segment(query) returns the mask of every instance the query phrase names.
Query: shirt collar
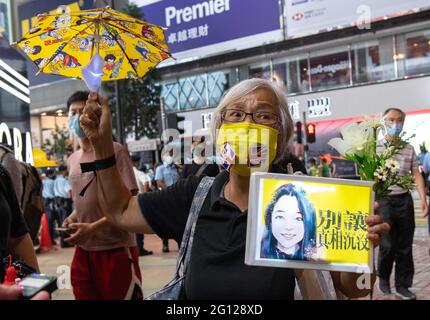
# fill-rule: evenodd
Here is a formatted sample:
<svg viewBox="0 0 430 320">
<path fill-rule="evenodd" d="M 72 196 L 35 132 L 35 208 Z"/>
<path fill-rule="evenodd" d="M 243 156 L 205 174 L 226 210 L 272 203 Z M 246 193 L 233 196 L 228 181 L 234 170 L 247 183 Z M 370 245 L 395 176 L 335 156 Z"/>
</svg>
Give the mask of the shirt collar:
<svg viewBox="0 0 430 320">
<path fill-rule="evenodd" d="M 210 201 L 211 209 L 218 202 L 222 201 L 220 200 L 225 200 L 224 195 L 224 187 L 226 183 L 229 179 L 229 173 L 226 171 L 221 171 L 216 177 L 212 185 L 211 192 L 211 203 Z"/>
</svg>

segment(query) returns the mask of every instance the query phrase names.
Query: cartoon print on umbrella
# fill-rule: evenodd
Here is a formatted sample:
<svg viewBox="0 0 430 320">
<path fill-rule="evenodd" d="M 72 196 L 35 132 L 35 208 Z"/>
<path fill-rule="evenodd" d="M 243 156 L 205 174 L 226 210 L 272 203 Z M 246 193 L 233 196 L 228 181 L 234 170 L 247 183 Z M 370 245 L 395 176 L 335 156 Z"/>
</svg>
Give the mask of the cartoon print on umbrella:
<svg viewBox="0 0 430 320">
<path fill-rule="evenodd" d="M 38 15 L 33 28 L 19 41 L 15 43 L 39 68 L 38 73 L 57 74 L 69 77 L 85 79 L 87 84 L 126 78 L 130 79 L 142 77 L 161 61 L 171 57 L 168 51 L 168 46 L 165 40 L 164 28 L 129 16 L 106 7 L 61 14 L 46 13 Z M 100 77 L 101 81 L 89 81 L 89 77 Z M 99 90 L 91 85 L 95 91 Z"/>
<path fill-rule="evenodd" d="M 119 74 L 120 69 L 124 58 L 122 56 L 117 63 L 115 65 L 112 70 L 112 72 L 110 76 L 108 77 L 112 79 L 114 78 L 117 78 Z"/>
<path fill-rule="evenodd" d="M 52 70 L 52 72 L 57 72 L 61 69 L 68 68 L 73 68 L 80 67 L 81 65 L 76 57 L 73 56 L 63 51 L 60 51 L 53 59 L 51 63 L 52 64 L 49 64 L 48 68 Z"/>
<path fill-rule="evenodd" d="M 58 40 L 62 40 L 67 33 L 67 30 L 61 29 L 52 29 L 48 31 L 44 33 L 43 33 L 39 36 L 41 40 L 44 40 L 49 37 L 54 38 Z"/>
<path fill-rule="evenodd" d="M 138 43 L 135 47 L 136 51 L 138 51 L 142 56 L 144 60 L 146 60 L 148 59 L 147 55 L 149 51 L 149 49 L 146 44 L 142 41 L 138 41 Z"/>
<path fill-rule="evenodd" d="M 116 64 L 115 59 L 116 61 L 116 56 L 112 54 L 109 54 L 104 57 L 105 62 L 104 66 L 106 70 L 111 71 L 112 71 Z"/>
<path fill-rule="evenodd" d="M 36 55 L 41 52 L 41 48 L 42 49 L 40 45 L 36 45 L 32 47 L 28 46 L 29 42 L 27 41 L 23 46 L 23 51 L 27 54 Z"/>
<path fill-rule="evenodd" d="M 55 19 L 52 24 L 54 28 L 61 29 L 65 28 L 70 27 L 71 19 L 72 19 L 70 15 L 68 14 L 62 14 Z"/>
<path fill-rule="evenodd" d="M 69 45 L 69 48 L 73 51 L 87 52 L 92 48 L 93 44 L 93 38 L 90 36 L 89 36 L 85 38 L 76 38 L 72 39 Z"/>
</svg>

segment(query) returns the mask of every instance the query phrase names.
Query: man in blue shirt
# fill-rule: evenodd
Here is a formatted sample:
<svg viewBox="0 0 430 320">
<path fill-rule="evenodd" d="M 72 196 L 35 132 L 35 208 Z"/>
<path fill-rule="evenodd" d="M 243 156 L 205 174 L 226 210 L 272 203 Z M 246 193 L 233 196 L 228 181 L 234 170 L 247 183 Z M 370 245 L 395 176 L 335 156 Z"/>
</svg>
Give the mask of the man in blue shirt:
<svg viewBox="0 0 430 320">
<path fill-rule="evenodd" d="M 425 173 L 427 177 L 426 183 L 426 187 L 427 195 L 430 195 L 429 193 L 430 183 L 430 152 L 427 152 L 424 157 L 423 162 L 423 168 Z M 428 219 L 428 230 L 430 235 L 430 216 L 428 210 L 427 213 L 424 214 L 424 218 L 426 215 Z M 429 256 L 430 254 L 430 248 L 429 250 Z"/>
<path fill-rule="evenodd" d="M 67 167 L 63 165 L 59 167 L 57 176 L 54 182 L 55 205 L 58 215 L 58 221 L 60 227 L 68 216 L 69 216 L 72 210 L 71 195 L 71 187 L 69 182 L 67 178 Z M 64 233 L 60 233 L 61 241 L 61 247 L 70 247 L 72 246 L 64 242 Z"/>
<path fill-rule="evenodd" d="M 158 166 L 156 170 L 155 177 L 156 182 L 158 187 L 163 190 L 177 182 L 179 178 L 178 170 L 173 162 L 173 158 L 170 153 L 166 153 L 163 158 L 163 164 Z M 168 239 L 163 239 L 163 247 L 162 252 L 169 252 Z"/>
<path fill-rule="evenodd" d="M 178 171 L 175 165 L 173 164 L 171 156 L 165 156 L 164 159 L 163 164 L 157 167 L 155 177 L 156 182 L 158 187 L 163 190 L 172 185 L 179 179 L 179 176 Z"/>
<path fill-rule="evenodd" d="M 58 216 L 55 207 L 54 201 L 55 197 L 54 188 L 55 181 L 54 180 L 54 172 L 51 168 L 46 171 L 46 177 L 42 181 L 43 187 L 42 191 L 42 195 L 44 203 L 44 211 L 48 220 L 50 236 L 53 244 L 55 244 L 55 235 L 54 228 L 55 220 L 58 220 Z"/>
</svg>

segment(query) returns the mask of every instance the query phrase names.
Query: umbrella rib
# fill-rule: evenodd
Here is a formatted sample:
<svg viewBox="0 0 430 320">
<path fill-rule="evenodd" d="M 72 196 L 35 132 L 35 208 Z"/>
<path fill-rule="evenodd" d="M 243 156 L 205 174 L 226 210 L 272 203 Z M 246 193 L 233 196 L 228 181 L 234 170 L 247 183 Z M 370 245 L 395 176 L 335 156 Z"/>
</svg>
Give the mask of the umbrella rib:
<svg viewBox="0 0 430 320">
<path fill-rule="evenodd" d="M 135 33 L 130 30 L 125 29 L 119 26 L 108 23 L 107 24 L 109 25 L 116 28 L 121 30 L 127 33 L 127 32 L 134 35 L 135 36 L 141 40 L 142 40 L 150 44 L 158 49 L 171 56 L 171 53 L 167 51 L 163 48 L 157 44 L 151 41 L 148 41 L 148 39 L 143 37 L 140 35 Z M 105 23 L 107 22 L 102 22 Z"/>
<path fill-rule="evenodd" d="M 122 46 L 116 39 L 106 26 L 105 22 L 103 21 L 100 23 L 103 24 L 105 28 L 105 29 L 108 33 L 115 41 L 121 49 L 125 57 L 128 61 L 134 71 L 135 71 L 136 75 L 137 76 L 138 76 L 138 72 L 131 62 L 130 59 L 126 53 L 123 47 Z"/>
<path fill-rule="evenodd" d="M 44 34 L 50 31 L 57 30 L 63 30 L 65 29 L 70 30 L 68 29 L 73 30 L 77 31 L 78 30 L 71 28 L 80 25 L 72 25 L 72 26 L 65 28 L 60 28 L 44 29 L 39 31 L 43 31 L 43 32 L 35 34 L 29 37 L 22 38 L 22 39 L 16 42 L 12 43 L 13 44 L 18 44 L 24 41 L 27 41 L 32 39 L 36 37 L 39 37 Z M 80 30 L 79 32 L 81 32 Z"/>
<path fill-rule="evenodd" d="M 78 16 L 82 15 L 86 13 L 97 12 L 106 10 L 103 8 L 97 8 L 93 9 L 83 10 L 66 13 L 55 13 L 57 14 L 42 13 L 37 16 L 39 16 L 43 17 L 44 16 L 58 16 L 63 15 Z"/>
<path fill-rule="evenodd" d="M 39 70 L 37 74 L 36 75 L 43 71 L 53 60 L 58 54 L 58 48 L 55 53 L 54 53 L 46 64 L 41 68 L 39 68 Z M 61 47 L 62 45 L 62 50 L 80 33 L 88 29 L 91 25 L 92 24 L 88 24 L 88 26 L 84 29 L 83 30 L 78 32 L 73 36 L 70 39 L 70 40 L 60 46 Z"/>
</svg>

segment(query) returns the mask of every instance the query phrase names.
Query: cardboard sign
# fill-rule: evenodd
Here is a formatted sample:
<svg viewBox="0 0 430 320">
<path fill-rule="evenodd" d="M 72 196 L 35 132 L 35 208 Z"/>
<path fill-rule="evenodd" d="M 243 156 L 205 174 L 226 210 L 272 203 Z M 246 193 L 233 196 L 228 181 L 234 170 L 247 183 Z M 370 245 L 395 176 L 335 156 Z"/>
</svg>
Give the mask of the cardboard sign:
<svg viewBox="0 0 430 320">
<path fill-rule="evenodd" d="M 352 180 L 320 178 L 292 175 L 264 173 L 254 173 L 251 178 L 250 192 L 253 196 L 249 198 L 249 209 L 245 263 L 251 265 L 305 269 L 313 269 L 362 273 L 373 273 L 373 250 L 371 242 L 367 238 L 367 226 L 365 222 L 366 217 L 373 214 L 373 207 L 374 195 L 372 188 L 374 182 Z"/>
</svg>

